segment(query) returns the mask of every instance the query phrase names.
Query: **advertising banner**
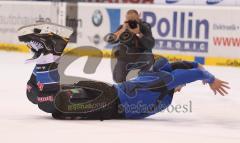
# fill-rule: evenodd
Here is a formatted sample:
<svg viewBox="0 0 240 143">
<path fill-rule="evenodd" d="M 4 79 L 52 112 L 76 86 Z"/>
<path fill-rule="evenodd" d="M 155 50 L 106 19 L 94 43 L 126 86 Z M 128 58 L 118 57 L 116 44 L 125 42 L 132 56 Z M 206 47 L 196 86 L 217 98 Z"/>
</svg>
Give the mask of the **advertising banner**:
<svg viewBox="0 0 240 143">
<path fill-rule="evenodd" d="M 209 5 L 209 6 L 213 5 L 228 6 L 236 6 L 238 1 L 240 0 L 154 0 L 155 5 L 156 4 L 171 5 Z"/>
<path fill-rule="evenodd" d="M 154 3 L 157 4 L 174 5 L 193 5 L 195 1 L 193 0 L 155 0 Z"/>
<path fill-rule="evenodd" d="M 116 31 L 120 24 L 124 21 L 127 10 L 132 9 L 138 10 L 141 14 L 141 18 L 152 26 L 152 32 L 156 41 L 154 51 L 156 53 L 188 56 L 207 57 L 240 58 L 240 20 L 238 14 L 240 11 L 239 7 L 220 7 L 212 6 L 208 7 L 200 6 L 172 6 L 150 5 L 121 5 L 74 3 L 71 4 L 67 3 L 33 2 L 1 2 L 0 5 L 0 43 L 18 43 L 17 34 L 17 29 L 22 26 L 35 23 L 38 21 L 46 21 L 68 26 L 73 28 L 75 32 L 71 38 L 71 42 L 70 47 L 82 46 L 86 45 L 96 47 L 100 49 L 107 49 L 112 48 L 103 39 L 106 34 Z"/>
<path fill-rule="evenodd" d="M 155 51 L 163 53 L 182 54 L 186 55 L 203 56 L 203 57 L 208 56 L 230 57 L 235 58 L 240 57 L 240 21 L 236 13 L 240 13 L 240 9 L 236 8 L 224 7 L 197 7 L 199 8 L 188 6 L 175 6 L 174 8 L 170 7 L 162 6 L 152 6 L 151 8 L 142 6 L 144 7 L 138 7 L 138 10 L 141 14 L 143 20 L 151 24 L 152 28 L 153 36 L 156 38 Z M 123 7 L 121 13 L 121 18 L 123 19 L 126 12 L 129 8 Z"/>
<path fill-rule="evenodd" d="M 154 52 L 165 54 L 173 54 L 188 55 L 204 57 L 208 56 L 236 58 L 240 57 L 240 21 L 236 13 L 240 13 L 240 9 L 236 7 L 203 7 L 181 6 L 168 7 L 157 5 L 150 5 L 146 7 L 143 5 L 127 5 L 123 6 L 113 5 L 96 5 L 79 3 L 77 13 L 71 21 L 75 21 L 77 25 L 75 37 L 75 41 L 71 41 L 75 45 L 88 45 L 96 47 L 100 49 L 108 49 L 109 45 L 103 40 L 104 36 L 108 33 L 116 31 L 119 25 L 124 21 L 127 10 L 134 8 L 138 10 L 141 14 L 141 19 L 151 24 L 153 35 L 156 41 L 155 45 Z M 68 22 L 70 20 L 69 16 L 66 17 Z"/>
<path fill-rule="evenodd" d="M 239 2 L 239 0 L 78 0 L 78 2 L 85 2 L 92 3 L 90 2 L 99 3 L 117 3 L 134 4 L 153 4 L 170 5 L 207 5 L 212 6 L 210 5 L 223 6 L 237 6 Z"/>
<path fill-rule="evenodd" d="M 14 3 L 10 1 L 8 2 L 1 2 L 0 5 L 0 31 L 1 35 L 0 42 L 16 43 L 18 41 L 17 38 L 17 29 L 22 26 L 36 23 L 38 21 L 42 21 L 53 22 L 57 23 L 58 15 L 58 11 L 57 13 L 58 6 L 53 3 L 49 2 L 14 2 Z"/>
<path fill-rule="evenodd" d="M 238 1 L 240 0 L 195 0 L 195 4 L 198 5 L 213 5 L 226 6 L 224 5 L 229 6 L 235 6 L 237 2 Z"/>
<path fill-rule="evenodd" d="M 236 5 L 239 6 L 240 6 L 240 1 L 238 0 L 236 0 Z"/>
<path fill-rule="evenodd" d="M 107 46 L 107 43 L 103 41 L 105 35 L 111 32 L 114 32 L 120 24 L 120 8 L 113 7 L 104 5 L 105 6 L 99 5 L 87 4 L 79 3 L 78 5 L 78 9 L 77 13 L 76 13 L 72 11 L 71 14 L 75 13 L 75 17 L 71 17 L 67 14 L 67 21 L 71 21 L 74 22 L 77 27 L 75 30 L 74 40 L 72 40 L 72 44 L 79 45 L 87 45 L 96 47 L 100 49 L 105 49 L 103 48 Z M 73 27 L 73 25 L 66 24 L 69 25 L 67 26 Z"/>
<path fill-rule="evenodd" d="M 92 3 L 90 2 L 97 3 L 129 3 L 136 4 L 147 3 L 151 3 L 151 4 L 155 1 L 153 0 L 77 0 L 77 2 L 85 2 Z"/>
</svg>

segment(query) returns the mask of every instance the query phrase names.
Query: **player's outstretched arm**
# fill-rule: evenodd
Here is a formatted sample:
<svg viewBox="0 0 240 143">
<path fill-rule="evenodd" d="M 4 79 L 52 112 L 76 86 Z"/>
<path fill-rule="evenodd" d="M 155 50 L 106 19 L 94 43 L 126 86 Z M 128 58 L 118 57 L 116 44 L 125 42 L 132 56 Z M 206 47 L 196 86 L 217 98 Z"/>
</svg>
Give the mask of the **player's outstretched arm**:
<svg viewBox="0 0 240 143">
<path fill-rule="evenodd" d="M 228 83 L 224 81 L 220 80 L 206 70 L 205 70 L 203 66 L 199 64 L 197 68 L 189 69 L 177 69 L 172 72 L 171 73 L 173 77 L 173 81 L 169 83 L 168 88 L 169 89 L 174 89 L 178 87 L 198 80 L 202 80 L 204 83 L 208 83 L 210 87 L 214 92 L 215 94 L 219 93 L 223 96 L 227 94 L 227 91 L 225 90 L 229 89 Z"/>
</svg>

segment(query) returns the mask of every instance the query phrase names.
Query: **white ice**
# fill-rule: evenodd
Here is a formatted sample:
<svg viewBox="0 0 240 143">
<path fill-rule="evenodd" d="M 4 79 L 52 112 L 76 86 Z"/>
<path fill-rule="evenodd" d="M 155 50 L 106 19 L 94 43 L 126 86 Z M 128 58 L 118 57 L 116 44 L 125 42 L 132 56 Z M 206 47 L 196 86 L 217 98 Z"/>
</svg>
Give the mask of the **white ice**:
<svg viewBox="0 0 240 143">
<path fill-rule="evenodd" d="M 226 67 L 220 67 L 206 66 L 207 69 L 221 79 L 228 81 L 232 89 L 229 91 L 229 95 L 224 97 L 217 95 L 213 95 L 212 91 L 207 86 L 203 86 L 200 81 L 186 86 L 181 93 L 178 93 L 174 96 L 173 105 L 180 105 L 192 103 L 192 112 L 183 113 L 169 112 L 160 113 L 143 120 L 117 120 L 95 121 L 61 121 L 52 119 L 50 114 L 47 114 L 39 110 L 37 106 L 30 103 L 27 98 L 25 93 L 26 88 L 26 84 L 31 74 L 34 64 L 24 64 L 24 60 L 28 58 L 29 54 L 0 52 L 0 142 L 3 143 L 12 143 L 16 142 L 27 143 L 48 143 L 52 142 L 57 143 L 109 143 L 150 143 L 154 142 L 165 143 L 174 143 L 178 142 L 193 143 L 211 142 L 222 143 L 240 143 L 240 89 L 239 85 L 240 75 L 240 68 Z M 67 74 L 77 75 L 112 83 L 112 78 L 109 66 L 111 61 L 104 59 L 98 68 L 96 74 L 91 74 L 87 75 L 82 72 L 83 67 L 87 58 L 74 62 L 66 71 Z"/>
</svg>

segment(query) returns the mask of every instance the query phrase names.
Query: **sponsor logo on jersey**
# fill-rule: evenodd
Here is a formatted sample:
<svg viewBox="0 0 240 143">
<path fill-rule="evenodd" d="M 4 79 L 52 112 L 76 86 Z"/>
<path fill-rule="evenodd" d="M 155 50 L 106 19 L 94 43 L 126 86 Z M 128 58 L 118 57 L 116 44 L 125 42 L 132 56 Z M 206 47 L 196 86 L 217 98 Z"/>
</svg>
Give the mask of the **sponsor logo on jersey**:
<svg viewBox="0 0 240 143">
<path fill-rule="evenodd" d="M 44 97 L 37 97 L 37 101 L 41 103 L 42 102 L 53 102 L 54 100 L 53 96 L 48 96 Z"/>
<path fill-rule="evenodd" d="M 44 84 L 40 82 L 38 82 L 37 85 L 40 91 L 42 91 L 44 87 Z"/>
</svg>

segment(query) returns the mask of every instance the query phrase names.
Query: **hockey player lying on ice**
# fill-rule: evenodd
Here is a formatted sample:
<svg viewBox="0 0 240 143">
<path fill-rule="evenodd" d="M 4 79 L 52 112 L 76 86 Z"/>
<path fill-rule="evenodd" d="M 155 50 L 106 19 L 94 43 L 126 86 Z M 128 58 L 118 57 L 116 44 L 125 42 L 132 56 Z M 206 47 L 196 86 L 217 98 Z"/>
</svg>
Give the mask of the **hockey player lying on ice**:
<svg viewBox="0 0 240 143">
<path fill-rule="evenodd" d="M 68 42 L 68 39 L 72 33 L 72 30 L 58 25 L 50 24 L 40 24 L 20 28 L 19 31 L 21 34 L 19 40 L 26 43 L 29 48 L 35 53 L 36 65 L 30 79 L 27 84 L 27 95 L 29 100 L 35 104 L 37 104 L 40 109 L 48 113 L 52 113 L 52 116 L 57 119 L 132 119 L 139 119 L 144 118 L 159 112 L 167 108 L 171 104 L 173 97 L 175 91 L 180 91 L 181 87 L 187 84 L 201 79 L 204 83 L 208 83 L 210 87 L 215 93 L 219 93 L 223 96 L 227 94 L 226 89 L 228 83 L 220 80 L 206 70 L 199 64 L 195 62 L 190 62 L 184 61 L 180 62 L 170 63 L 164 58 L 156 61 L 151 71 L 141 73 L 136 77 L 129 81 L 124 82 L 120 84 L 108 85 L 102 82 L 88 81 L 79 81 L 78 83 L 71 85 L 59 85 L 60 78 L 58 72 L 58 60 Z M 137 107 L 135 108 L 126 108 L 128 107 Z"/>
</svg>

